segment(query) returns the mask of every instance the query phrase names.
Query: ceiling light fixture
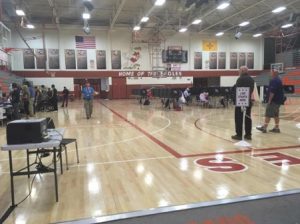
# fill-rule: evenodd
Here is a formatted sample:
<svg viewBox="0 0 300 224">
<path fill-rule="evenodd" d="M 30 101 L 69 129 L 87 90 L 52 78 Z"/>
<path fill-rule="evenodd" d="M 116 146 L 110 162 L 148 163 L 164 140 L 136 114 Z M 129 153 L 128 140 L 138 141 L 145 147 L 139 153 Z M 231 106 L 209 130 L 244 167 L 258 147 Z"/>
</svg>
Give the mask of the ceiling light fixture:
<svg viewBox="0 0 300 224">
<path fill-rule="evenodd" d="M 219 32 L 214 35 L 219 36 L 225 35 L 224 34 L 224 32 Z"/>
<path fill-rule="evenodd" d="M 149 19 L 149 17 L 142 17 L 141 22 L 143 23 L 148 21 Z"/>
<path fill-rule="evenodd" d="M 91 15 L 90 17 L 90 13 L 86 13 L 86 12 L 82 14 L 82 18 L 85 19 L 90 19 Z"/>
<path fill-rule="evenodd" d="M 203 21 L 201 19 L 197 19 L 192 22 L 193 25 L 197 25 L 201 23 Z"/>
<path fill-rule="evenodd" d="M 19 9 L 17 9 L 16 12 L 17 15 L 20 16 L 25 16 L 25 12 L 23 10 Z"/>
<path fill-rule="evenodd" d="M 273 13 L 279 13 L 287 9 L 285 8 L 287 7 L 282 6 L 280 7 L 275 8 L 277 9 L 272 10 Z"/>
<path fill-rule="evenodd" d="M 288 28 L 293 26 L 293 24 L 291 23 L 287 23 L 289 24 L 285 24 L 280 27 L 282 28 Z"/>
<path fill-rule="evenodd" d="M 251 23 L 248 21 L 246 21 L 241 23 L 238 25 L 242 27 L 249 25 Z"/>
<path fill-rule="evenodd" d="M 219 10 L 223 10 L 229 6 L 231 4 L 228 2 L 224 2 L 220 4 L 217 8 Z"/>
<path fill-rule="evenodd" d="M 254 34 L 253 37 L 258 37 L 263 35 L 260 33 L 256 33 L 258 34 Z"/>
<path fill-rule="evenodd" d="M 178 31 L 182 33 L 187 31 L 187 28 L 183 27 L 185 28 L 182 28 Z"/>
<path fill-rule="evenodd" d="M 34 29 L 35 27 L 35 26 L 31 24 L 27 24 L 26 27 L 30 29 Z"/>
<path fill-rule="evenodd" d="M 138 31 L 142 28 L 139 26 L 134 26 L 133 30 L 136 31 Z"/>
<path fill-rule="evenodd" d="M 155 5 L 156 6 L 161 6 L 166 3 L 164 2 L 167 0 L 156 0 Z"/>
</svg>

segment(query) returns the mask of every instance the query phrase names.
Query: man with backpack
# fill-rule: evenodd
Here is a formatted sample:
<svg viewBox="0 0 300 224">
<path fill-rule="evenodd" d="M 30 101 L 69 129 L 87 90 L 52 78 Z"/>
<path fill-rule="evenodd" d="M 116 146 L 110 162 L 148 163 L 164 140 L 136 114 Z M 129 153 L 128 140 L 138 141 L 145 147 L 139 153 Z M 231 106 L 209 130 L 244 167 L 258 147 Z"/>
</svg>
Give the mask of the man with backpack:
<svg viewBox="0 0 300 224">
<path fill-rule="evenodd" d="M 279 111 L 280 105 L 284 104 L 285 99 L 286 99 L 283 92 L 283 86 L 277 70 L 273 70 L 271 74 L 272 78 L 269 84 L 268 93 L 268 100 L 265 115 L 265 122 L 263 126 L 259 127 L 257 127 L 257 130 L 261 131 L 262 133 L 266 133 L 268 125 L 272 117 L 275 121 L 275 127 L 268 131 L 275 133 L 280 133 L 279 124 L 280 119 L 279 118 Z"/>
</svg>

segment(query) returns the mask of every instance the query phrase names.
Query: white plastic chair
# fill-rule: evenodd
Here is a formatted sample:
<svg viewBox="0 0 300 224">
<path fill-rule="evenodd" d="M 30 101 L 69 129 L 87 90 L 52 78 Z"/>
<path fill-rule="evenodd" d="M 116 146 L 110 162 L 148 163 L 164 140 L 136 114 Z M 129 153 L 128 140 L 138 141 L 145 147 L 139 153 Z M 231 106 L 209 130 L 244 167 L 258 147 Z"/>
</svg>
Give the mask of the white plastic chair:
<svg viewBox="0 0 300 224">
<path fill-rule="evenodd" d="M 5 112 L 5 109 L 1 107 L 0 108 L 0 119 L 2 127 L 3 125 L 3 120 L 7 118 L 8 117 L 4 116 Z"/>
</svg>

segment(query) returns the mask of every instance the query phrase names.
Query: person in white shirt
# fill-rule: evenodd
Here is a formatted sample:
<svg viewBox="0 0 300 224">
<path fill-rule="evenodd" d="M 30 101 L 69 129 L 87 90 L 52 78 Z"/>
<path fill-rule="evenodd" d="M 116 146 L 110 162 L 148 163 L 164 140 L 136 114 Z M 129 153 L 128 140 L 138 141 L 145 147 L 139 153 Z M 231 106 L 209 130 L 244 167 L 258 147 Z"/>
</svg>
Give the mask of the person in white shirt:
<svg viewBox="0 0 300 224">
<path fill-rule="evenodd" d="M 191 90 L 188 88 L 187 87 L 183 93 L 183 95 L 185 99 L 187 104 L 188 104 L 191 98 L 190 99 L 190 95 L 191 95 L 189 91 Z"/>
</svg>

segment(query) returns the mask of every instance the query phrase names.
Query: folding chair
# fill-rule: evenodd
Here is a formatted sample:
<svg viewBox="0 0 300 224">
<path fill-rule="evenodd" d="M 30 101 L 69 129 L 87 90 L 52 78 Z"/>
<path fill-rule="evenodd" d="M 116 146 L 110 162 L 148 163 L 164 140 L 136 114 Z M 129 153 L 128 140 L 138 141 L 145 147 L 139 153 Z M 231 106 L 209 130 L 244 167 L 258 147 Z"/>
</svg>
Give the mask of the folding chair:
<svg viewBox="0 0 300 224">
<path fill-rule="evenodd" d="M 61 147 L 64 148 L 66 160 L 67 171 L 69 168 L 68 164 L 68 160 L 67 145 L 74 142 L 75 142 L 76 152 L 77 159 L 77 163 L 79 163 L 79 155 L 78 150 L 77 139 L 73 138 L 63 138 L 61 142 Z M 52 129 L 56 128 L 55 127 L 55 125 L 52 118 L 48 117 L 47 120 L 47 128 Z M 60 155 L 61 157 L 61 152 L 59 153 Z"/>
</svg>

